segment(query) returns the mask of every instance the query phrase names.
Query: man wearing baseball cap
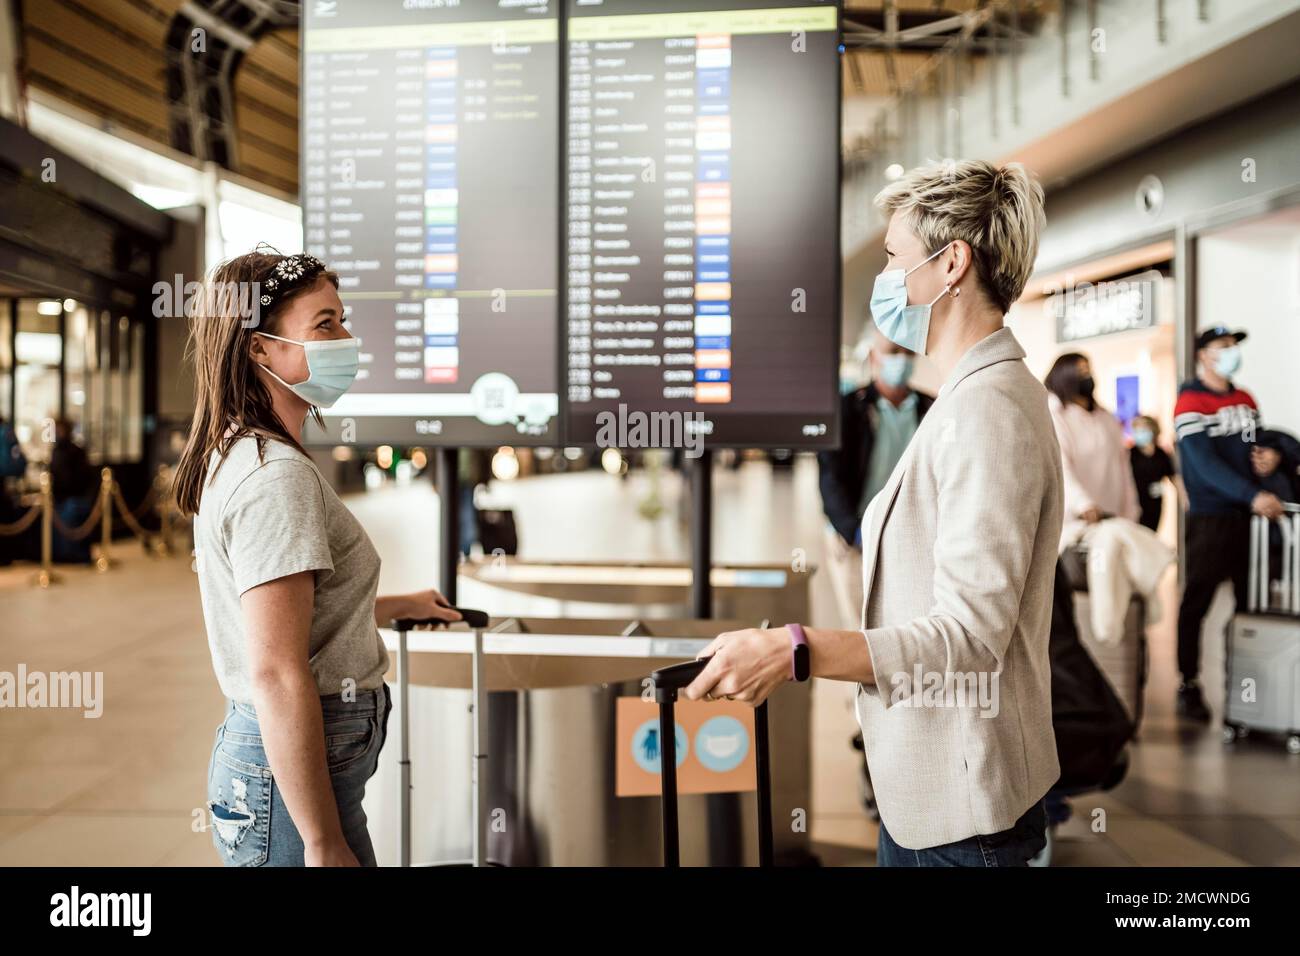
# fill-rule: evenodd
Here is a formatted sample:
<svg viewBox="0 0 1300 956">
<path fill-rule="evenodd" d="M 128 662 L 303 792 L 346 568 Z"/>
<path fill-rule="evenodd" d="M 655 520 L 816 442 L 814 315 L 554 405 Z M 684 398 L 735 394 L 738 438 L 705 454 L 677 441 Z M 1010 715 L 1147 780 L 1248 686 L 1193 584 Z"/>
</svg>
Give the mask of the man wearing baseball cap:
<svg viewBox="0 0 1300 956">
<path fill-rule="evenodd" d="M 1246 605 L 1250 514 L 1276 518 L 1283 513 L 1281 499 L 1262 488 L 1252 466 L 1251 452 L 1260 423 L 1256 400 L 1231 380 L 1241 366 L 1241 343 L 1247 333 L 1218 326 L 1203 330 L 1196 338 L 1197 377 L 1181 386 L 1174 413 L 1178 452 L 1188 499 L 1186 530 L 1186 581 L 1178 620 L 1178 662 L 1182 677 L 1177 703 L 1178 714 L 1202 722 L 1211 718 L 1199 686 L 1200 630 L 1219 583 L 1232 579 L 1238 608 Z"/>
</svg>

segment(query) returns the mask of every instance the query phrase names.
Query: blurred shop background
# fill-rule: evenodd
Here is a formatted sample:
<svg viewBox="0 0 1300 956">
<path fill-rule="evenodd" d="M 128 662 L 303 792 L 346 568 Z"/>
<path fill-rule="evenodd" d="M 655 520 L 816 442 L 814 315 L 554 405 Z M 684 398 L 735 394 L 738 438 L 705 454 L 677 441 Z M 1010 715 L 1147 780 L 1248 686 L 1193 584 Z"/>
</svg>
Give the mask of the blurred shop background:
<svg viewBox="0 0 1300 956">
<path fill-rule="evenodd" d="M 190 828 L 222 703 L 209 662 L 185 525 L 166 505 L 166 471 L 182 450 L 193 406 L 183 321 L 157 316 L 158 283 L 178 297 L 211 266 L 264 240 L 287 252 L 303 248 L 298 192 L 299 3 L 281 0 L 0 0 L 0 420 L 25 467 L 0 479 L 0 668 L 103 670 L 113 726 L 37 711 L 0 715 L 0 864 L 216 864 L 207 836 Z M 1040 378 L 1063 351 L 1089 357 L 1101 404 L 1116 411 L 1130 441 L 1133 416 L 1152 416 L 1172 453 L 1177 385 L 1193 375 L 1195 333 L 1215 324 L 1248 331 L 1239 381 L 1255 395 L 1268 426 L 1300 433 L 1300 0 L 848 0 L 843 11 L 841 383 L 849 389 L 869 380 L 870 288 L 883 263 L 883 221 L 870 199 L 886 183 L 926 159 L 953 156 L 1026 163 L 1046 187 L 1048 222 L 1033 280 L 1008 319 Z M 461 603 L 509 616 L 638 620 L 690 615 L 690 469 L 675 452 L 500 448 L 460 452 Z M 1299 757 L 1263 740 L 1224 745 L 1218 727 L 1185 727 L 1173 713 L 1178 567 L 1161 584 L 1162 621 L 1150 629 L 1145 718 L 1119 785 L 1080 798 L 1057 843 L 1053 865 L 1300 865 Z M 800 613 L 815 626 L 835 621 L 814 455 L 739 449 L 714 456 L 713 541 L 719 619 Z M 384 559 L 382 592 L 434 586 L 440 572 L 436 457 L 429 446 L 319 449 L 315 459 L 369 531 Z M 856 866 L 874 861 L 875 825 L 847 687 L 817 682 L 804 712 L 810 741 L 793 787 L 811 812 L 800 859 Z M 602 776 L 571 806 L 535 804 L 543 846 L 522 859 L 572 863 L 557 847 L 600 812 L 611 829 L 654 826 L 655 800 L 636 796 L 638 811 L 615 813 Z M 74 505 L 58 504 L 56 583 L 42 588 L 40 499 L 57 445 L 80 477 Z M 1205 626 L 1205 683 L 1213 711 L 1222 713 L 1223 628 L 1233 605 L 1225 585 Z M 599 702 L 539 693 L 528 705 L 600 743 Z M 460 739 L 416 767 L 416 793 L 429 793 L 465 762 Z M 391 848 L 397 823 L 377 808 L 396 792 L 396 759 L 387 753 L 376 784 L 376 845 Z M 456 809 L 427 816 L 424 844 L 462 856 Z M 425 699 L 421 719 L 462 732 L 461 698 Z M 576 774 L 553 739 L 536 743 L 537 767 Z M 200 70 L 182 49 L 195 24 L 213 40 Z M 1167 503 L 1158 534 L 1178 549 L 1183 509 Z M 933 394 L 940 384 L 921 358 L 912 384 Z M 635 582 L 626 594 L 596 587 L 603 574 Z M 699 805 L 697 839 L 707 842 L 710 811 Z M 1101 833 L 1089 826 L 1097 808 L 1111 821 Z"/>
</svg>

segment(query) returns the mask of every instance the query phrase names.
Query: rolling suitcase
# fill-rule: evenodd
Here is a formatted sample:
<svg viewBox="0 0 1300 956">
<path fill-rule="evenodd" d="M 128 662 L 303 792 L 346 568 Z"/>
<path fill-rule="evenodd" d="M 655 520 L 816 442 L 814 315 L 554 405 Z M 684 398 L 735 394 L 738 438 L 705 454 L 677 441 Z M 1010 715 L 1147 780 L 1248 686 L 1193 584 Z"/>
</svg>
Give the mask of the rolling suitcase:
<svg viewBox="0 0 1300 956">
<path fill-rule="evenodd" d="M 1079 640 L 1087 650 L 1118 696 L 1132 723 L 1132 735 L 1135 740 L 1143 719 L 1145 689 L 1149 676 L 1149 652 L 1146 630 L 1147 609 L 1145 601 L 1134 595 L 1126 612 L 1123 637 L 1115 644 L 1102 644 L 1092 634 L 1087 570 L 1088 548 L 1076 543 L 1063 550 L 1058 560 L 1058 568 L 1065 578 L 1073 595 L 1074 614 Z"/>
<path fill-rule="evenodd" d="M 659 725 L 664 867 L 678 868 L 680 864 L 677 806 L 676 747 L 674 707 L 679 691 L 689 685 L 703 670 L 710 658 L 704 658 L 659 669 L 652 673 L 651 679 L 659 709 Z M 759 867 L 772 867 L 773 843 L 767 701 L 754 709 L 759 845 Z"/>
<path fill-rule="evenodd" d="M 1089 595 L 1075 592 L 1074 601 L 1079 639 L 1118 696 L 1132 724 L 1135 740 L 1143 719 L 1145 689 L 1149 675 L 1149 650 L 1146 632 L 1147 605 L 1145 601 L 1134 595 L 1125 614 L 1123 637 L 1115 644 L 1103 644 L 1094 638 L 1090 622 Z"/>
<path fill-rule="evenodd" d="M 456 607 L 462 618 L 462 622 L 473 631 L 472 685 L 473 695 L 473 735 L 471 781 L 472 855 L 471 866 L 487 866 L 487 790 L 483 772 L 486 767 L 487 721 L 487 688 L 483 656 L 483 634 L 490 621 L 489 614 L 480 610 Z M 409 746 L 409 686 L 408 633 L 415 628 L 445 626 L 446 622 L 429 618 L 401 618 L 391 620 L 390 626 L 397 633 L 399 642 L 396 666 L 399 707 L 399 760 L 400 774 L 399 797 L 399 867 L 411 867 L 411 766 Z"/>
<path fill-rule="evenodd" d="M 1286 504 L 1286 513 L 1277 522 L 1281 540 L 1280 580 L 1275 588 L 1270 571 L 1271 522 L 1261 516 L 1253 516 L 1251 525 L 1247 608 L 1234 614 L 1228 633 L 1225 695 L 1224 740 L 1230 742 L 1254 730 L 1285 735 L 1287 751 L 1300 755 L 1300 505 Z"/>
</svg>

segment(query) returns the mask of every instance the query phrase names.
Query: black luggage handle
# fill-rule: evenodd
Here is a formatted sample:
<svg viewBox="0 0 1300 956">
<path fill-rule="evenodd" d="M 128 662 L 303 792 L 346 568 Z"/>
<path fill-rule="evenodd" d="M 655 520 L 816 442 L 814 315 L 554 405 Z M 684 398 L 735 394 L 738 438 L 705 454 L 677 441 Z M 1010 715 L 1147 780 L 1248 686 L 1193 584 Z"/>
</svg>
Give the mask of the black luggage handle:
<svg viewBox="0 0 1300 956">
<path fill-rule="evenodd" d="M 655 688 L 656 701 L 660 702 L 677 700 L 677 692 L 689 685 L 705 668 L 712 657 L 706 657 L 661 668 L 653 672 L 650 678 Z"/>
<path fill-rule="evenodd" d="M 395 618 L 390 622 L 392 629 L 399 631 L 408 631 L 421 626 L 436 626 L 460 623 L 454 621 L 450 622 L 435 618 Z M 487 628 L 489 621 L 489 615 L 485 611 L 458 607 L 449 607 L 461 614 L 462 622 L 475 629 Z"/>
<path fill-rule="evenodd" d="M 693 682 L 707 666 L 711 656 L 664 667 L 652 672 L 651 679 L 659 709 L 659 723 L 664 867 L 675 868 L 680 867 L 677 806 L 676 751 L 674 704 L 679 691 Z M 771 867 L 773 863 L 773 844 L 767 702 L 763 701 L 754 711 L 756 766 L 756 791 L 759 833 L 759 867 Z"/>
</svg>

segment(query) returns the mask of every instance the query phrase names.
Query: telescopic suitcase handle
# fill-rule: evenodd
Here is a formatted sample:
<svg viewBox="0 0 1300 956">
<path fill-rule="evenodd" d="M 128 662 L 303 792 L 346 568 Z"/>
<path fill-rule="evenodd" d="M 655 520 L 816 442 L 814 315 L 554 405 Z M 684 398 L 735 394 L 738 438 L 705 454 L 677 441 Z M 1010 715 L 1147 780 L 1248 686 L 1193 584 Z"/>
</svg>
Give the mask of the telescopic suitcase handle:
<svg viewBox="0 0 1300 956">
<path fill-rule="evenodd" d="M 1280 589 L 1280 601 L 1276 609 L 1285 614 L 1300 615 L 1300 504 L 1283 502 L 1283 516 L 1277 518 L 1283 544 Z M 1250 530 L 1250 554 L 1248 572 L 1248 610 L 1252 613 L 1269 613 L 1274 607 L 1271 590 L 1270 545 L 1270 530 L 1272 522 L 1262 515 L 1252 515 Z"/>
<path fill-rule="evenodd" d="M 472 628 L 487 628 L 489 621 L 489 616 L 485 611 L 458 607 L 448 607 L 461 614 L 462 621 L 458 622 L 454 621 L 450 622 L 437 618 L 398 618 L 392 619 L 391 624 L 392 629 L 398 631 L 408 631 L 423 626 L 439 626 L 463 622 Z"/>
<path fill-rule="evenodd" d="M 665 667 L 652 672 L 651 680 L 655 687 L 656 699 L 662 701 L 662 694 L 672 700 L 676 700 L 678 691 L 692 683 L 703 671 L 712 657 L 706 657 Z"/>
<path fill-rule="evenodd" d="M 443 626 L 455 623 L 435 618 L 394 618 L 389 624 L 398 634 L 397 681 L 400 707 L 399 722 L 399 867 L 411 866 L 411 843 L 412 821 L 411 798 L 412 774 L 409 737 L 410 709 L 409 705 L 408 632 L 418 627 Z M 483 803 L 487 789 L 481 786 L 480 773 L 486 759 L 481 746 L 486 740 L 485 685 L 482 680 L 481 659 L 482 632 L 489 624 L 489 614 L 480 610 L 452 607 L 461 614 L 462 621 L 474 630 L 473 686 L 474 690 L 474 741 L 471 776 L 474 845 L 473 852 L 475 866 L 486 863 L 486 837 L 483 827 Z"/>
<path fill-rule="evenodd" d="M 677 806 L 676 749 L 674 706 L 679 691 L 694 681 L 707 666 L 712 657 L 706 657 L 655 670 L 651 676 L 659 709 L 659 723 L 664 867 L 675 868 L 680 867 Z M 772 867 L 773 844 L 767 701 L 754 709 L 759 843 L 759 867 Z"/>
</svg>

